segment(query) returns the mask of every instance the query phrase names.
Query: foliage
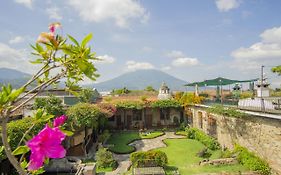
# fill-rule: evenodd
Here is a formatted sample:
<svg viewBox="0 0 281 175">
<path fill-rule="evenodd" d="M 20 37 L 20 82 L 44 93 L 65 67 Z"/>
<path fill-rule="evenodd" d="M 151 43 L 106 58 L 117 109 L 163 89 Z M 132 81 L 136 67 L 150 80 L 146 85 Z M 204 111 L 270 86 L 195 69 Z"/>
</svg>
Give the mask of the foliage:
<svg viewBox="0 0 281 175">
<path fill-rule="evenodd" d="M 240 99 L 244 99 L 253 97 L 253 92 L 249 91 L 243 91 L 240 95 L 239 99 L 240 97 Z"/>
<path fill-rule="evenodd" d="M 181 105 L 178 101 L 170 99 L 168 100 L 160 100 L 156 101 L 151 104 L 151 107 L 156 108 L 181 108 Z"/>
<path fill-rule="evenodd" d="M 196 140 L 186 139 L 166 139 L 165 138 L 164 143 L 168 146 L 166 147 L 155 149 L 165 152 L 168 158 L 168 163 L 165 169 L 166 174 L 169 175 L 175 175 L 175 170 L 178 169 L 179 173 L 180 174 L 184 175 L 199 174 L 211 174 L 215 173 L 220 174 L 226 174 L 230 173 L 239 174 L 239 172 L 243 172 L 248 170 L 242 165 L 238 164 L 234 165 L 209 166 L 199 166 L 198 163 L 204 159 L 197 156 L 196 157 L 196 153 L 197 153 L 205 147 L 203 144 Z M 213 151 L 212 154 L 216 153 L 218 151 Z"/>
<path fill-rule="evenodd" d="M 43 98 L 36 98 L 34 103 L 33 105 L 33 109 L 43 109 L 48 113 L 52 115 L 58 116 L 63 114 L 65 112 L 63 108 L 62 101 L 61 99 L 53 95 L 49 95 L 49 97 Z"/>
<path fill-rule="evenodd" d="M 234 117 L 238 118 L 247 117 L 248 115 L 248 114 L 241 112 L 233 108 L 228 107 L 228 108 L 225 107 L 221 105 L 215 105 L 207 109 L 207 112 L 220 115 L 230 117 Z"/>
<path fill-rule="evenodd" d="M 99 96 L 98 92 L 88 88 L 84 89 L 82 89 L 78 94 L 79 101 L 83 103 L 88 103 L 92 102 L 94 98 Z"/>
<path fill-rule="evenodd" d="M 212 150 L 216 150 L 220 148 L 219 143 L 213 138 L 207 135 L 202 131 L 196 128 L 188 128 L 187 131 L 187 138 L 192 139 L 198 140 L 199 141 L 205 145 L 208 149 Z"/>
<path fill-rule="evenodd" d="M 115 105 L 108 103 L 98 103 L 97 106 L 101 111 L 103 113 L 108 117 L 112 117 L 116 112 L 117 110 L 115 106 Z"/>
<path fill-rule="evenodd" d="M 182 105 L 186 106 L 187 105 L 197 104 L 201 104 L 204 99 L 204 97 L 200 96 L 196 96 L 195 94 L 190 92 L 187 92 L 183 94 L 179 101 Z"/>
<path fill-rule="evenodd" d="M 270 173 L 270 168 L 268 164 L 263 160 L 254 154 L 255 153 L 250 152 L 245 148 L 241 146 L 236 144 L 235 147 L 234 152 L 238 153 L 237 160 L 243 165 L 247 167 L 251 170 L 256 171 L 264 175 L 269 175 Z"/>
<path fill-rule="evenodd" d="M 98 136 L 98 141 L 102 143 L 103 143 L 110 138 L 110 134 L 111 135 L 108 130 L 104 130 L 103 133 Z"/>
<path fill-rule="evenodd" d="M 144 89 L 146 91 L 153 92 L 157 91 L 150 85 L 148 86 Z"/>
<path fill-rule="evenodd" d="M 144 108 L 144 103 L 139 101 L 118 101 L 117 103 L 116 101 L 116 106 L 119 110 L 119 108 L 122 109 L 137 109 L 139 110 Z"/>
<path fill-rule="evenodd" d="M 271 94 L 270 95 L 274 97 L 281 97 L 281 91 L 279 90 L 274 90 L 276 91 L 271 91 Z"/>
<path fill-rule="evenodd" d="M 117 163 L 115 159 L 114 161 L 113 154 L 105 148 L 99 148 L 99 149 L 96 154 L 96 156 L 97 166 L 103 168 L 108 168 L 110 167 L 115 168 L 117 167 Z"/>
<path fill-rule="evenodd" d="M 113 95 L 118 95 L 127 94 L 132 91 L 129 90 L 125 87 L 121 89 L 113 89 L 111 93 Z"/>
<path fill-rule="evenodd" d="M 151 164 L 155 166 L 160 166 L 164 167 L 168 163 L 168 159 L 166 154 L 162 151 L 156 150 L 149 150 L 151 151 L 143 152 L 144 151 L 135 152 L 130 155 L 130 159 L 132 162 L 132 164 L 138 167 L 143 167 Z"/>
<path fill-rule="evenodd" d="M 77 83 L 82 80 L 85 76 L 94 81 L 99 75 L 96 73 L 96 69 L 92 62 L 92 61 L 97 59 L 88 44 L 92 37 L 92 34 L 87 35 L 80 43 L 71 36 L 69 34 L 67 38 L 56 34 L 55 29 L 61 27 L 60 23 L 51 23 L 49 27 L 50 32 L 42 32 L 39 36 L 36 44 L 30 46 L 34 49 L 32 54 L 37 58 L 31 63 L 40 65 L 40 69 L 33 75 L 29 81 L 24 84 L 21 88 L 12 90 L 10 85 L 3 87 L 0 93 L 0 111 L 2 130 L 2 141 L 5 148 L 6 155 L 19 174 L 30 174 L 25 170 L 27 163 L 18 161 L 9 148 L 9 127 L 7 130 L 7 122 L 10 116 L 16 111 L 20 109 L 34 98 L 43 90 L 52 85 L 56 85 L 60 79 L 65 78 L 67 90 L 74 91 L 78 89 Z M 34 123 L 29 123 L 30 127 L 24 131 L 22 136 L 24 141 L 29 140 L 28 135 L 33 128 Z M 31 171 L 34 174 L 43 173 L 42 168 L 35 172 Z M 35 123 L 44 121 L 36 117 Z M 49 122 L 50 118 L 49 116 L 43 123 Z M 25 94 L 21 95 L 21 94 L 27 89 Z M 34 87 L 35 82 L 39 83 Z M 40 116 L 46 116 L 45 114 Z"/>
<path fill-rule="evenodd" d="M 68 108 L 66 112 L 67 116 L 69 117 L 68 119 L 68 123 L 67 123 L 69 127 L 76 129 L 83 127 L 97 128 L 99 125 L 99 119 L 105 117 L 105 116 L 97 106 L 92 104 L 84 103 L 79 103 L 75 105 Z"/>
<path fill-rule="evenodd" d="M 44 126 L 46 122 L 54 116 L 50 115 L 49 115 L 43 112 L 42 110 L 38 110 L 34 116 L 35 117 L 26 117 L 22 119 L 12 121 L 7 124 L 7 130 L 9 143 L 11 147 L 12 150 L 14 150 L 19 146 L 24 145 L 26 140 L 28 140 L 32 138 L 34 134 L 38 133 Z M 0 161 L 6 158 L 6 156 L 4 152 L 4 150 L 0 149 L 1 150 L 2 150 L 0 154 Z M 29 130 L 30 128 L 30 133 L 25 134 L 25 132 Z M 2 141 L 1 144 L 2 146 Z"/>
<path fill-rule="evenodd" d="M 279 74 L 277 75 L 281 75 L 281 65 L 277 65 L 279 66 L 274 67 L 270 70 L 272 70 L 272 72 Z"/>
<path fill-rule="evenodd" d="M 174 99 L 177 101 L 179 101 L 183 95 L 185 93 L 181 91 L 180 92 L 176 92 L 174 96 Z"/>
<path fill-rule="evenodd" d="M 209 94 L 207 93 L 200 93 L 199 96 L 201 97 L 208 98 L 209 96 Z"/>
</svg>

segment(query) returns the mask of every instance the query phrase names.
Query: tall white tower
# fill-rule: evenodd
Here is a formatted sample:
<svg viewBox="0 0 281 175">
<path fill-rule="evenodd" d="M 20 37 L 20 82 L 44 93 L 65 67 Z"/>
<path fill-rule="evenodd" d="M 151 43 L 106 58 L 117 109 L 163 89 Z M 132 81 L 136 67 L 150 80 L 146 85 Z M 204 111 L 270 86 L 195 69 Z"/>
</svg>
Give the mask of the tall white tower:
<svg viewBox="0 0 281 175">
<path fill-rule="evenodd" d="M 166 84 L 164 81 L 159 89 L 158 99 L 162 100 L 169 99 L 172 97 L 170 91 L 170 90 Z"/>
</svg>

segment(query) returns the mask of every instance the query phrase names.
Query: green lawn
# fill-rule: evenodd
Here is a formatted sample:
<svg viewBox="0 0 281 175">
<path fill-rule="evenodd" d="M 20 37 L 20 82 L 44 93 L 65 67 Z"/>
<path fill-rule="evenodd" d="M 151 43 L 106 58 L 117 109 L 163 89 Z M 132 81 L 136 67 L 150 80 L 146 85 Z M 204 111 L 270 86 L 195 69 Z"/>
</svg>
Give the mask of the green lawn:
<svg viewBox="0 0 281 175">
<path fill-rule="evenodd" d="M 167 174 L 173 174 L 173 172 L 172 171 L 178 168 L 180 174 L 186 174 L 190 175 L 198 173 L 202 173 L 223 172 L 236 172 L 248 170 L 246 168 L 239 164 L 235 165 L 213 166 L 199 166 L 199 161 L 203 159 L 201 158 L 196 156 L 197 153 L 204 148 L 204 145 L 198 141 L 189 139 L 167 139 L 163 141 L 166 143 L 168 147 L 163 148 L 159 148 L 159 150 L 163 151 L 167 154 L 168 158 L 168 163 Z M 219 155 L 219 151 L 215 151 L 213 156 L 210 158 L 217 158 Z"/>
<path fill-rule="evenodd" d="M 112 134 L 110 138 L 108 139 L 107 144 L 109 144 L 109 150 L 115 153 L 122 153 L 120 154 L 129 153 L 130 153 L 136 150 L 135 149 L 133 146 L 129 146 L 128 144 L 136 140 L 145 139 L 150 139 L 155 138 L 164 134 L 162 131 L 154 131 L 144 134 L 143 132 L 142 134 L 136 131 L 131 131 L 133 132 L 121 132 Z"/>
</svg>

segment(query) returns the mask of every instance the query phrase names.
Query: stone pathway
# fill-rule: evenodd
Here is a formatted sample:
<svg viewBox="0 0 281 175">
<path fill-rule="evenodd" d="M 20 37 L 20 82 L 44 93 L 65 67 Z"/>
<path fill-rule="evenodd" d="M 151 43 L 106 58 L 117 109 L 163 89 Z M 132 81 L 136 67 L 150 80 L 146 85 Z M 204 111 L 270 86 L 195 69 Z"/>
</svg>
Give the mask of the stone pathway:
<svg viewBox="0 0 281 175">
<path fill-rule="evenodd" d="M 152 139 L 147 139 L 137 140 L 129 144 L 135 147 L 137 151 L 146 151 L 151 150 L 157 148 L 164 147 L 166 146 L 163 142 L 164 139 L 173 138 L 185 138 L 185 136 L 175 135 L 174 132 L 165 132 L 165 135 Z M 119 164 L 118 168 L 115 171 L 111 172 L 106 172 L 105 175 L 121 175 L 126 172 L 129 168 L 131 164 L 129 158 L 130 154 L 114 154 L 115 161 L 116 160 L 117 160 Z"/>
</svg>

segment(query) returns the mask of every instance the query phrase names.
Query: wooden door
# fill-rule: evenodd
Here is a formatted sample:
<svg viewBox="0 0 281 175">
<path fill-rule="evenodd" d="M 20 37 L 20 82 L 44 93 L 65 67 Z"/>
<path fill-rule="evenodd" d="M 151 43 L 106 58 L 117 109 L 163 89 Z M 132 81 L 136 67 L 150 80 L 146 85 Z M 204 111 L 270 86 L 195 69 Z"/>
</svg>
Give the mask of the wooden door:
<svg viewBox="0 0 281 175">
<path fill-rule="evenodd" d="M 130 129 L 131 128 L 132 120 L 132 116 L 131 115 L 127 115 L 127 129 Z"/>
<path fill-rule="evenodd" d="M 146 126 L 144 127 L 151 128 L 152 126 L 152 115 L 150 114 L 151 115 L 146 115 L 145 118 L 145 122 Z"/>
</svg>

